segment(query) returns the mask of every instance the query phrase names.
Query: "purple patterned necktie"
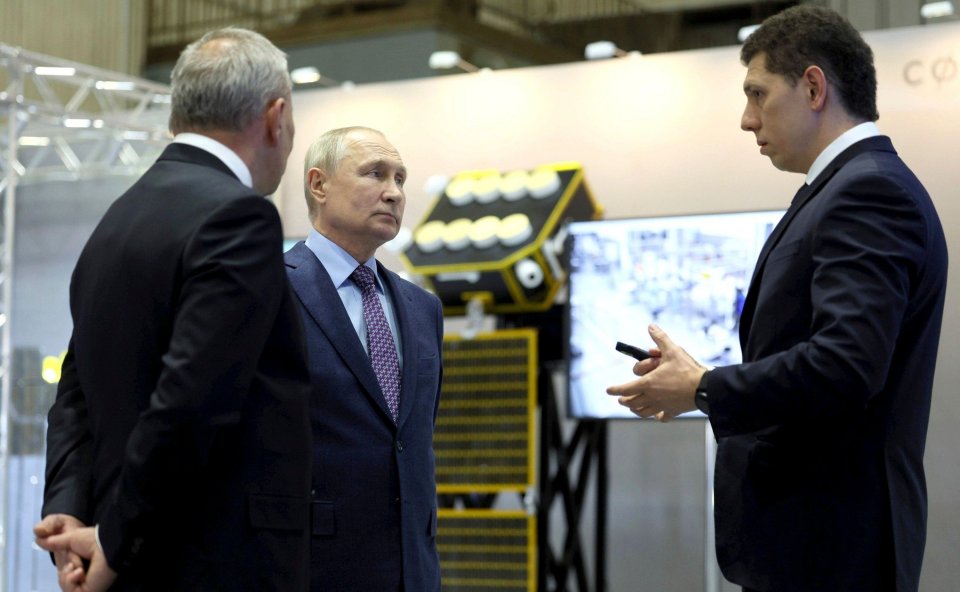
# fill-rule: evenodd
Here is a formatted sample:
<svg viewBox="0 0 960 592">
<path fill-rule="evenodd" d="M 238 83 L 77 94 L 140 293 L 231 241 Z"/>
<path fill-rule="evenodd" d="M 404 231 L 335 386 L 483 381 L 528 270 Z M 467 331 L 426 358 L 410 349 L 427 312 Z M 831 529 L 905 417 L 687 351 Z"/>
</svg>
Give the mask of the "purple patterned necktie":
<svg viewBox="0 0 960 592">
<path fill-rule="evenodd" d="M 373 368 L 394 421 L 397 421 L 400 391 L 400 371 L 396 347 L 392 334 L 375 288 L 375 279 L 372 271 L 364 265 L 359 265 L 350 276 L 352 280 L 361 290 L 363 315 L 367 330 L 368 349 Z"/>
</svg>

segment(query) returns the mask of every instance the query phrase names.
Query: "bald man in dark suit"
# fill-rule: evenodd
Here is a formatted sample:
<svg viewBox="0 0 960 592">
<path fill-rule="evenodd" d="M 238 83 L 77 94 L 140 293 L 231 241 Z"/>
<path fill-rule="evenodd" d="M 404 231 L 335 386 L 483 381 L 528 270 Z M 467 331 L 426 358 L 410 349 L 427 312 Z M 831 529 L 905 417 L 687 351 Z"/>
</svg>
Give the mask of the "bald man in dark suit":
<svg viewBox="0 0 960 592">
<path fill-rule="evenodd" d="M 35 529 L 40 546 L 53 551 L 64 590 L 270 590 L 286 592 L 306 589 L 308 548 L 307 530 L 311 440 L 308 419 L 309 382 L 300 318 L 283 272 L 281 227 L 277 210 L 264 196 L 276 190 L 292 145 L 293 128 L 290 82 L 284 55 L 261 35 L 240 28 L 212 32 L 185 49 L 173 71 L 171 130 L 178 134 L 152 167 L 109 208 L 80 255 L 71 283 L 70 303 L 74 327 L 56 399 L 49 416 L 44 518 Z"/>
</svg>

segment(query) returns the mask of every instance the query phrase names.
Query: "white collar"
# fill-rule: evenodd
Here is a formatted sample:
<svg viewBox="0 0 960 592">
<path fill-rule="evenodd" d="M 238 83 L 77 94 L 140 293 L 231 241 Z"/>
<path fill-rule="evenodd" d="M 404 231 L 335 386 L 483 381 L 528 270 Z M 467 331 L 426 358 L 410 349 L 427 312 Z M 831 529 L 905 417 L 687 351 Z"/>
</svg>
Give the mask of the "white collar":
<svg viewBox="0 0 960 592">
<path fill-rule="evenodd" d="M 805 183 L 809 185 L 841 153 L 855 143 L 870 137 L 882 135 L 875 123 L 869 121 L 857 125 L 846 131 L 827 146 L 814 161 L 806 176 Z"/>
<path fill-rule="evenodd" d="M 232 149 L 208 136 L 196 133 L 185 132 L 177 134 L 172 142 L 190 145 L 208 152 L 220 159 L 237 177 L 246 187 L 253 188 L 252 176 L 247 166 L 242 160 Z"/>
</svg>

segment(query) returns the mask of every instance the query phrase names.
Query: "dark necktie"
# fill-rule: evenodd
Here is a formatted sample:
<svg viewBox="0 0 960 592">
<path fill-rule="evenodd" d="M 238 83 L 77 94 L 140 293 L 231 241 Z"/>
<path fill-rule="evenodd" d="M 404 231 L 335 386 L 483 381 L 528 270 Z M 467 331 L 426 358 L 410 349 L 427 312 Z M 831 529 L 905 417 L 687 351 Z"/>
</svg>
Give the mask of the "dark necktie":
<svg viewBox="0 0 960 592">
<path fill-rule="evenodd" d="M 372 365 L 393 419 L 396 423 L 398 413 L 400 390 L 400 370 L 396 347 L 392 334 L 376 291 L 374 274 L 366 265 L 359 265 L 350 276 L 352 280 L 361 290 L 363 315 L 367 330 L 368 350 Z"/>
</svg>

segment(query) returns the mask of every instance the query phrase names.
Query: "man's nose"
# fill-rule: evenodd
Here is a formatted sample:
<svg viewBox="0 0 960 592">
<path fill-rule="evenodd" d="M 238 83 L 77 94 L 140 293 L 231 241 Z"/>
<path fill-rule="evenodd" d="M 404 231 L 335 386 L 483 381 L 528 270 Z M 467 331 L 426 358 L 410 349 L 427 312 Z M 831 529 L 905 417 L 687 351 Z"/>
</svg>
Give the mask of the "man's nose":
<svg viewBox="0 0 960 592">
<path fill-rule="evenodd" d="M 745 131 L 756 131 L 759 127 L 758 123 L 758 119 L 753 115 L 749 107 L 744 109 L 744 111 L 741 117 L 741 129 Z"/>
<path fill-rule="evenodd" d="M 389 180 L 384 192 L 384 198 L 391 200 L 397 200 L 403 197 L 403 191 L 402 186 L 394 179 Z"/>
</svg>

